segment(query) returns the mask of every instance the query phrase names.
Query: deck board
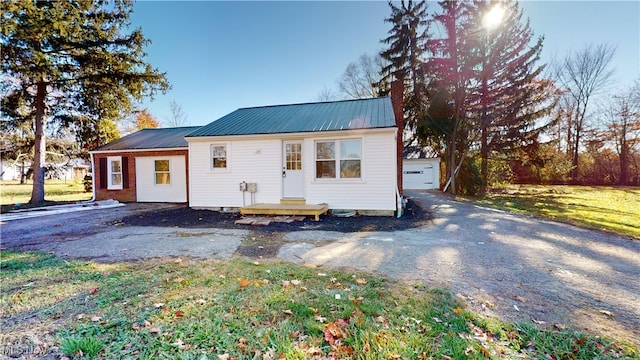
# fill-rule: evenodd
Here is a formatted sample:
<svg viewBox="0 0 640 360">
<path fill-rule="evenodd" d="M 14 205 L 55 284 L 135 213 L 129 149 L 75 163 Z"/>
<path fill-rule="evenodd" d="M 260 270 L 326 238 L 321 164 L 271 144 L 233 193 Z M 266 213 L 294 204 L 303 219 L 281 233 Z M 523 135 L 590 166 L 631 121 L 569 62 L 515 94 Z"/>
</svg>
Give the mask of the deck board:
<svg viewBox="0 0 640 360">
<path fill-rule="evenodd" d="M 313 215 L 318 222 L 320 216 L 328 211 L 328 204 L 281 204 L 259 203 L 243 207 L 239 210 L 242 215 Z"/>
</svg>

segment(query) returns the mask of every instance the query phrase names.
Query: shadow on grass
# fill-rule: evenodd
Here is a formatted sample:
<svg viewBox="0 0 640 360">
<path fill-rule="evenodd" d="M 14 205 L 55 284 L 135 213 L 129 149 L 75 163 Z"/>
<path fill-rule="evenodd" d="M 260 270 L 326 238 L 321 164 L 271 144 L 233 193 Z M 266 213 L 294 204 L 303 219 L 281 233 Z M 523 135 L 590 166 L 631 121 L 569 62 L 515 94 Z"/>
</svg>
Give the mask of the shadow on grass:
<svg viewBox="0 0 640 360">
<path fill-rule="evenodd" d="M 486 197 L 476 200 L 479 204 L 507 211 L 514 211 L 518 213 L 536 215 L 552 220 L 565 222 L 571 224 L 602 231 L 611 232 L 621 235 L 630 236 L 640 239 L 640 228 L 631 224 L 619 220 L 621 216 L 634 217 L 635 213 L 621 210 L 582 204 L 582 198 L 569 192 L 561 192 L 563 200 L 557 197 L 558 192 L 551 191 L 541 192 L 527 190 L 525 194 L 516 193 L 508 195 L 502 194 L 492 194 Z"/>
</svg>

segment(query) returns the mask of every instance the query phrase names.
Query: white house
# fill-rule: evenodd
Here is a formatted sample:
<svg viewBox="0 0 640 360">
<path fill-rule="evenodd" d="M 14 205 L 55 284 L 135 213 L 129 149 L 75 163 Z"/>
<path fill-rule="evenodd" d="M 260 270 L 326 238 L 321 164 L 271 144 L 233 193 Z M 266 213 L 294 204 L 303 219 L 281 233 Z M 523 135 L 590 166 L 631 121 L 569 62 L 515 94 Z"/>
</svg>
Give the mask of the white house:
<svg viewBox="0 0 640 360">
<path fill-rule="evenodd" d="M 361 213 L 393 215 L 401 203 L 401 181 L 402 153 L 398 154 L 398 140 L 402 127 L 402 111 L 397 110 L 399 124 L 394 115 L 394 108 L 402 109 L 402 102 L 393 105 L 390 96 L 368 99 L 244 108 L 239 109 L 186 135 L 189 155 L 189 205 L 194 208 L 239 208 L 256 203 L 278 203 L 288 199 L 303 200 L 307 204 L 327 204 L 330 209 L 357 210 Z"/>
</svg>

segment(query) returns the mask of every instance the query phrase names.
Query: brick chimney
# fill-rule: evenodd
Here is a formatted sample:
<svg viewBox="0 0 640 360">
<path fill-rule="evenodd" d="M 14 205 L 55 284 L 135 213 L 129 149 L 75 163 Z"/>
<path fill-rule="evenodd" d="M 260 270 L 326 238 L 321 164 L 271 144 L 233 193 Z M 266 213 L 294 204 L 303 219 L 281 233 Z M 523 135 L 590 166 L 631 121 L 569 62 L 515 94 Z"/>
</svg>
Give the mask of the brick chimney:
<svg viewBox="0 0 640 360">
<path fill-rule="evenodd" d="M 398 129 L 397 134 L 397 182 L 398 190 L 401 197 L 403 194 L 403 165 L 404 149 L 403 138 L 404 122 L 403 99 L 404 88 L 403 79 L 401 78 L 394 80 L 391 84 L 391 90 L 390 90 L 392 105 L 396 124 Z"/>
</svg>

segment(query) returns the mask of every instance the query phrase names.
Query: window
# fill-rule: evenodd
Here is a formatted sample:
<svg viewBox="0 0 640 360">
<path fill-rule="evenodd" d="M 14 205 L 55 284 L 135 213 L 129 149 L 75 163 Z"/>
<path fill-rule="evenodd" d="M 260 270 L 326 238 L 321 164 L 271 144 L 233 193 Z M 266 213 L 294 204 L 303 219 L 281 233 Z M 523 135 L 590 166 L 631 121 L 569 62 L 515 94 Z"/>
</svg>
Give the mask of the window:
<svg viewBox="0 0 640 360">
<path fill-rule="evenodd" d="M 169 160 L 155 160 L 154 171 L 155 169 L 155 185 L 171 185 L 170 172 L 170 165 Z"/>
<path fill-rule="evenodd" d="M 226 145 L 212 145 L 212 169 L 227 169 L 227 149 Z"/>
<path fill-rule="evenodd" d="M 348 139 L 350 140 L 328 141 L 316 142 L 316 178 L 320 179 L 322 178 L 357 179 L 361 178 L 361 139 Z"/>
<path fill-rule="evenodd" d="M 108 165 L 107 167 L 108 189 L 123 189 L 123 178 L 122 157 L 108 157 L 107 160 Z"/>
<path fill-rule="evenodd" d="M 302 170 L 302 144 L 296 143 L 286 144 L 286 170 Z"/>
</svg>

